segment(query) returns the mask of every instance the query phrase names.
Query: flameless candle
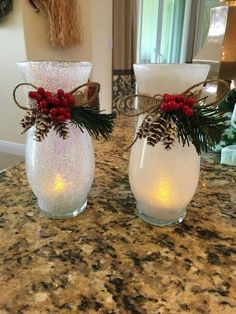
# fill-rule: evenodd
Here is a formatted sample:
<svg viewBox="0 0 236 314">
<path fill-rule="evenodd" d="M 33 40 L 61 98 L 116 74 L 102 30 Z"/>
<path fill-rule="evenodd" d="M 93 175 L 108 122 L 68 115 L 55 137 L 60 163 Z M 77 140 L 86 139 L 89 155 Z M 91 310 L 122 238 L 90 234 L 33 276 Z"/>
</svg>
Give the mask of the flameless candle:
<svg viewBox="0 0 236 314">
<path fill-rule="evenodd" d="M 200 158 L 197 154 L 195 147 L 193 145 L 183 147 L 181 143 L 176 142 L 174 147 L 170 151 L 166 151 L 162 145 L 158 144 L 153 147 L 149 145 L 143 145 L 143 140 L 139 140 L 135 144 L 132 149 L 129 166 L 129 178 L 132 191 L 136 199 L 138 212 L 143 219 L 154 224 L 162 225 L 171 224 L 175 222 L 179 222 L 184 219 L 186 208 L 193 196 L 196 190 L 199 178 Z"/>
<path fill-rule="evenodd" d="M 61 192 L 66 190 L 66 182 L 65 182 L 60 174 L 57 174 L 55 177 L 55 178 L 53 186 L 53 190 L 57 192 Z"/>
</svg>

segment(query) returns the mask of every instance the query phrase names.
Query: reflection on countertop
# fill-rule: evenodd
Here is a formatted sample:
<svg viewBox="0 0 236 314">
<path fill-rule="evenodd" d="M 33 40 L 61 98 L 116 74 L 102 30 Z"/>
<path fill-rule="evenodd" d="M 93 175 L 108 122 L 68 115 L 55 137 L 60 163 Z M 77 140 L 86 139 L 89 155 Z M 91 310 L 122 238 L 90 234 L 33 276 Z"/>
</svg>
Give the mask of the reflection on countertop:
<svg viewBox="0 0 236 314">
<path fill-rule="evenodd" d="M 134 129 L 134 121 L 123 118 L 119 118 L 111 141 L 94 143 L 96 155 L 96 176 L 88 201 L 88 209 L 78 217 L 67 220 L 51 220 L 39 215 L 36 200 L 28 186 L 23 163 L 13 167 L 0 174 L 0 284 L 1 288 L 0 299 L 0 313 L 22 314 L 55 313 L 130 313 L 138 314 L 177 313 L 235 313 L 236 309 L 236 267 L 236 231 L 236 167 L 219 165 L 219 156 L 212 154 L 202 156 L 201 175 L 198 190 L 188 208 L 186 217 L 183 223 L 174 227 L 160 228 L 148 225 L 137 217 L 135 211 L 135 201 L 130 190 L 127 171 L 128 167 L 129 152 L 124 152 L 124 147 L 132 140 Z"/>
</svg>

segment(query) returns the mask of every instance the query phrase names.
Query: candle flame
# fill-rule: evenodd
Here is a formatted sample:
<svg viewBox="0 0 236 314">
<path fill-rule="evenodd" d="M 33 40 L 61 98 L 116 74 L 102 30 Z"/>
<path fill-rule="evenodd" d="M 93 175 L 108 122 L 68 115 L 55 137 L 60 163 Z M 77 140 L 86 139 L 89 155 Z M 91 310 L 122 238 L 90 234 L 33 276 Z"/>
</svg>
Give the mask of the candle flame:
<svg viewBox="0 0 236 314">
<path fill-rule="evenodd" d="M 66 186 L 63 180 L 61 175 L 57 174 L 54 181 L 54 190 L 58 192 L 65 190 L 65 186 Z"/>
<path fill-rule="evenodd" d="M 163 178 L 158 184 L 155 189 L 156 193 L 155 191 L 156 200 L 161 203 L 165 206 L 168 206 L 173 204 L 172 194 L 173 187 L 171 183 L 168 179 Z"/>
</svg>

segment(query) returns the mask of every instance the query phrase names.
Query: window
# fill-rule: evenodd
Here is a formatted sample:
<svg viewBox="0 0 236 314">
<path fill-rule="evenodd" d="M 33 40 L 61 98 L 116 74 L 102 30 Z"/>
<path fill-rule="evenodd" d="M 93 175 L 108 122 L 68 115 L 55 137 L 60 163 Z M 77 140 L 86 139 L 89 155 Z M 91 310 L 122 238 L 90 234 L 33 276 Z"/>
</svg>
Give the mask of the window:
<svg viewBox="0 0 236 314">
<path fill-rule="evenodd" d="M 138 63 L 177 63 L 181 62 L 181 56 L 183 48 L 183 42 L 187 36 L 184 36 L 185 20 L 185 14 L 191 15 L 190 14 L 191 1 L 187 0 L 140 0 L 139 5 L 139 25 L 138 48 Z"/>
</svg>

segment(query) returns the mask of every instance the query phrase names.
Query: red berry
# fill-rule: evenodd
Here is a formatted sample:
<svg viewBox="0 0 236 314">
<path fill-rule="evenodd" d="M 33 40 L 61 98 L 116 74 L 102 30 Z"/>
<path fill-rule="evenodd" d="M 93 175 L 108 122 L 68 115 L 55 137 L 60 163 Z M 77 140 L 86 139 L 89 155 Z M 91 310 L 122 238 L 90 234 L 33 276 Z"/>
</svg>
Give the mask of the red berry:
<svg viewBox="0 0 236 314">
<path fill-rule="evenodd" d="M 185 105 L 182 107 L 182 109 L 184 113 L 190 109 L 189 106 Z"/>
<path fill-rule="evenodd" d="M 64 97 L 67 101 L 70 106 L 74 105 L 75 103 L 75 96 L 69 93 L 66 93 L 64 96 Z"/>
<path fill-rule="evenodd" d="M 67 118 L 63 115 L 59 115 L 57 119 L 59 122 L 64 122 L 66 119 Z"/>
<path fill-rule="evenodd" d="M 194 98 L 190 97 L 186 99 L 186 104 L 189 106 L 193 106 L 195 104 L 196 100 Z"/>
<path fill-rule="evenodd" d="M 42 95 L 40 95 L 37 91 L 35 94 L 35 99 L 38 101 L 36 102 L 40 102 L 43 98 Z"/>
<path fill-rule="evenodd" d="M 176 103 L 176 101 L 172 100 L 169 102 L 168 103 L 168 110 L 170 110 L 170 111 L 174 109 L 175 109 Z"/>
<path fill-rule="evenodd" d="M 37 91 L 41 96 L 45 96 L 45 92 L 44 88 L 40 87 L 37 89 Z"/>
<path fill-rule="evenodd" d="M 59 108 L 58 111 L 60 115 L 64 115 L 69 111 L 67 109 L 63 108 Z"/>
<path fill-rule="evenodd" d="M 164 101 L 167 102 L 174 100 L 175 96 L 173 95 L 168 94 L 164 94 L 163 97 Z"/>
<path fill-rule="evenodd" d="M 165 111 L 167 110 L 167 103 L 165 102 L 164 101 L 161 105 L 161 109 Z"/>
<path fill-rule="evenodd" d="M 181 95 L 176 95 L 176 97 L 175 98 L 177 102 L 184 102 L 185 100 L 185 99 L 184 95 L 180 94 Z"/>
<path fill-rule="evenodd" d="M 60 104 L 60 99 L 58 97 L 54 96 L 52 96 L 51 99 L 52 104 L 55 106 L 59 106 Z"/>
<path fill-rule="evenodd" d="M 52 104 L 53 98 L 53 96 L 47 96 L 46 101 L 51 104 Z"/>
<path fill-rule="evenodd" d="M 172 109 L 177 110 L 180 108 L 180 107 L 178 102 L 175 102 L 174 108 Z"/>
<path fill-rule="evenodd" d="M 189 109 L 185 111 L 185 115 L 188 116 L 192 116 L 194 112 L 195 111 L 191 108 L 189 108 Z"/>
<path fill-rule="evenodd" d="M 63 97 L 64 95 L 64 91 L 62 89 L 58 89 L 57 93 L 58 97 Z"/>
<path fill-rule="evenodd" d="M 166 93 L 164 94 L 163 95 L 163 99 L 167 98 L 167 97 L 170 95 Z"/>
<path fill-rule="evenodd" d="M 57 108 L 54 108 L 50 109 L 50 112 L 51 116 L 56 117 L 58 113 L 58 109 Z"/>
<path fill-rule="evenodd" d="M 48 104 L 46 100 L 42 100 L 41 102 L 40 100 L 38 107 L 41 108 L 46 108 Z"/>
<path fill-rule="evenodd" d="M 178 107 L 181 108 L 185 105 L 184 104 L 183 102 L 178 102 Z"/>
<path fill-rule="evenodd" d="M 30 98 L 36 99 L 35 96 L 36 96 L 36 92 L 32 91 L 30 91 L 29 94 L 28 94 Z"/>
<path fill-rule="evenodd" d="M 45 97 L 51 97 L 52 95 L 52 93 L 48 91 L 45 92 Z"/>
<path fill-rule="evenodd" d="M 37 92 L 30 91 L 29 93 L 29 97 L 34 99 L 38 102 L 42 100 L 42 96 Z"/>
<path fill-rule="evenodd" d="M 67 99 L 63 99 L 62 101 L 61 99 L 61 106 L 66 107 L 70 106 L 69 105 L 68 100 Z"/>
<path fill-rule="evenodd" d="M 65 115 L 66 119 L 71 119 L 71 113 L 69 112 L 68 111 Z"/>
<path fill-rule="evenodd" d="M 186 105 L 184 105 L 182 109 L 184 113 L 186 116 L 190 116 L 193 115 L 194 111 L 193 109 Z"/>
</svg>

